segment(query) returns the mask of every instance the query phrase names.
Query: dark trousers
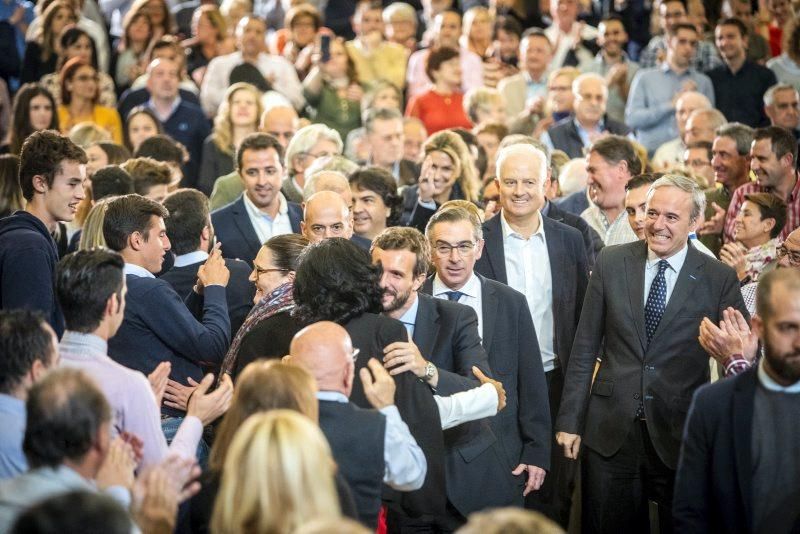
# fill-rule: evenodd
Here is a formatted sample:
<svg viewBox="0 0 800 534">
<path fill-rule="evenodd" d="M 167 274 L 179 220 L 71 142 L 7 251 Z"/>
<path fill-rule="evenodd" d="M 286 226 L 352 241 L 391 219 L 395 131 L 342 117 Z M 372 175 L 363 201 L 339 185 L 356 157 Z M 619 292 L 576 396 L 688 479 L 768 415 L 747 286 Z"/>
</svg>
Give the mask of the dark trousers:
<svg viewBox="0 0 800 534">
<path fill-rule="evenodd" d="M 419 518 L 411 518 L 391 509 L 387 510 L 386 518 L 387 534 L 414 534 L 418 533 L 435 534 L 449 534 L 454 532 L 466 523 L 466 518 L 457 511 L 448 500 L 444 515 L 435 517 L 424 516 Z"/>
<path fill-rule="evenodd" d="M 525 507 L 542 513 L 566 529 L 568 525 L 577 466 L 577 461 L 569 459 L 564 456 L 562 447 L 557 444 L 553 432 L 551 447 L 551 467 L 540 490 L 529 494 L 525 501 Z M 564 383 L 564 375 L 559 367 L 545 373 L 548 386 L 551 420 L 553 427 L 559 409 Z"/>
<path fill-rule="evenodd" d="M 669 534 L 673 532 L 671 513 L 675 473 L 662 462 L 652 444 L 645 421 L 637 420 L 633 424 L 629 434 L 619 451 L 610 457 L 605 457 L 587 447 L 582 458 L 582 478 L 583 490 L 582 525 L 584 533 L 644 533 L 655 531 L 656 524 L 659 534 Z M 651 519 L 649 500 L 655 502 L 655 513 Z"/>
</svg>

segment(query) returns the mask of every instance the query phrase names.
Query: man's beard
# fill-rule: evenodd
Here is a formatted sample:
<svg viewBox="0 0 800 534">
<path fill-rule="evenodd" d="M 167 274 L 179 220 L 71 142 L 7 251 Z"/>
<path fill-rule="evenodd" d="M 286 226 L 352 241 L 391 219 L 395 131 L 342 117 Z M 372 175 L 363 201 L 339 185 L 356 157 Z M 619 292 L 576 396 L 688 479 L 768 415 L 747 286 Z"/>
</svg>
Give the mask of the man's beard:
<svg viewBox="0 0 800 534">
<path fill-rule="evenodd" d="M 778 353 L 771 345 L 767 337 L 764 342 L 764 356 L 771 370 L 777 375 L 789 383 L 794 383 L 800 381 L 800 350 L 784 353 Z"/>
<path fill-rule="evenodd" d="M 387 306 L 385 306 L 383 311 L 386 313 L 390 313 L 399 309 L 403 307 L 408 301 L 411 295 L 411 288 L 407 292 L 401 293 L 397 293 L 396 291 L 389 289 L 384 289 L 384 295 L 391 295 L 395 297 L 392 303 Z"/>
</svg>

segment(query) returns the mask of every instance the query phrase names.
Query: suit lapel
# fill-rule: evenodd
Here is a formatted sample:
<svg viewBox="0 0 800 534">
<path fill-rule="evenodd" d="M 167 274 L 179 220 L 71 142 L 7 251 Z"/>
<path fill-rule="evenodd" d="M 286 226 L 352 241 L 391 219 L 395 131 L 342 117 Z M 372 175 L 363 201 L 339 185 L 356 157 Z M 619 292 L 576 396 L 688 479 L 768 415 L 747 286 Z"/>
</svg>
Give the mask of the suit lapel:
<svg viewBox="0 0 800 534">
<path fill-rule="evenodd" d="M 494 289 L 486 280 L 483 276 L 477 275 L 480 281 L 482 322 L 482 342 L 484 349 L 488 352 L 492 342 L 495 321 L 497 317 L 498 297 Z"/>
<path fill-rule="evenodd" d="M 433 297 L 429 297 L 418 293 L 419 304 L 415 321 L 413 340 L 419 349 L 421 354 L 427 359 L 431 359 L 434 353 L 435 343 L 438 336 L 439 326 L 439 315 Z"/>
<path fill-rule="evenodd" d="M 669 324 L 683 307 L 686 300 L 693 292 L 697 283 L 702 283 L 702 277 L 700 269 L 705 263 L 705 256 L 692 247 L 690 243 L 688 247 L 687 255 L 683 266 L 679 274 L 675 285 L 664 313 L 653 337 L 652 344 L 660 334 L 668 328 Z"/>
<path fill-rule="evenodd" d="M 731 413 L 736 464 L 735 468 L 741 494 L 739 497 L 744 509 L 744 515 L 747 521 L 747 531 L 752 528 L 753 517 L 752 502 L 753 498 L 752 491 L 752 427 L 755 389 L 757 385 L 757 371 L 754 369 L 748 372 L 748 376 L 740 379 L 734 390 L 732 402 L 733 406 Z"/>
<path fill-rule="evenodd" d="M 502 227 L 500 222 L 501 212 L 484 224 L 485 238 L 485 245 L 484 252 L 491 267 L 496 281 L 507 284 L 507 276 L 505 264 Z"/>
<path fill-rule="evenodd" d="M 563 285 L 558 283 L 560 273 L 564 272 L 563 266 L 567 264 L 566 251 L 566 246 L 564 242 L 563 235 L 556 223 L 552 219 L 543 216 L 541 219 L 544 228 L 546 244 L 548 252 L 551 275 L 551 282 L 553 301 L 553 317 L 560 317 L 560 312 L 562 300 L 562 293 Z"/>
<path fill-rule="evenodd" d="M 639 336 L 643 354 L 647 347 L 647 343 L 644 312 L 644 273 L 647 250 L 647 246 L 643 242 L 643 245 L 636 248 L 635 252 L 628 255 L 625 259 L 626 280 L 628 288 L 628 293 L 630 301 L 630 308 L 633 315 L 636 329 Z"/>
<path fill-rule="evenodd" d="M 261 246 L 259 239 L 251 222 L 244 204 L 244 192 L 234 206 L 233 217 L 235 223 L 247 244 L 251 257 L 255 258 Z"/>
</svg>

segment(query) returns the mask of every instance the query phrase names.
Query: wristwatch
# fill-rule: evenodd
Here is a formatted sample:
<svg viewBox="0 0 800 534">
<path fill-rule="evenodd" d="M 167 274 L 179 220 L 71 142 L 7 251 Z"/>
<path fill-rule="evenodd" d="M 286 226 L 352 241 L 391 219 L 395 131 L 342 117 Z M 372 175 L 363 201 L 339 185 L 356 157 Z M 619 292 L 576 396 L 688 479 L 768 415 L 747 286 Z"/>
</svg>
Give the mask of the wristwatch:
<svg viewBox="0 0 800 534">
<path fill-rule="evenodd" d="M 433 379 L 436 373 L 436 366 L 432 362 L 428 361 L 425 366 L 425 375 L 422 377 L 424 381 L 429 382 Z"/>
</svg>

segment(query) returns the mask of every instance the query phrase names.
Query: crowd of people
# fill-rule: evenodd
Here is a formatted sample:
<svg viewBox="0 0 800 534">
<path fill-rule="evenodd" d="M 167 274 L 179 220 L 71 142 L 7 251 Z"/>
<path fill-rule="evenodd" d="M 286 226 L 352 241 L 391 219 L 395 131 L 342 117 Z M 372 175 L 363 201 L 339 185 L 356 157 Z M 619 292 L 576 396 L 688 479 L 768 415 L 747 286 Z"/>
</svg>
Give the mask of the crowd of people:
<svg viewBox="0 0 800 534">
<path fill-rule="evenodd" d="M 0 0 L 0 467 L 0 533 L 177 533 L 644 532 L 794 532 L 800 529 L 800 464 L 795 453 L 800 418 L 800 27 L 790 0 L 529 1 L 521 0 L 221 0 Z"/>
</svg>

